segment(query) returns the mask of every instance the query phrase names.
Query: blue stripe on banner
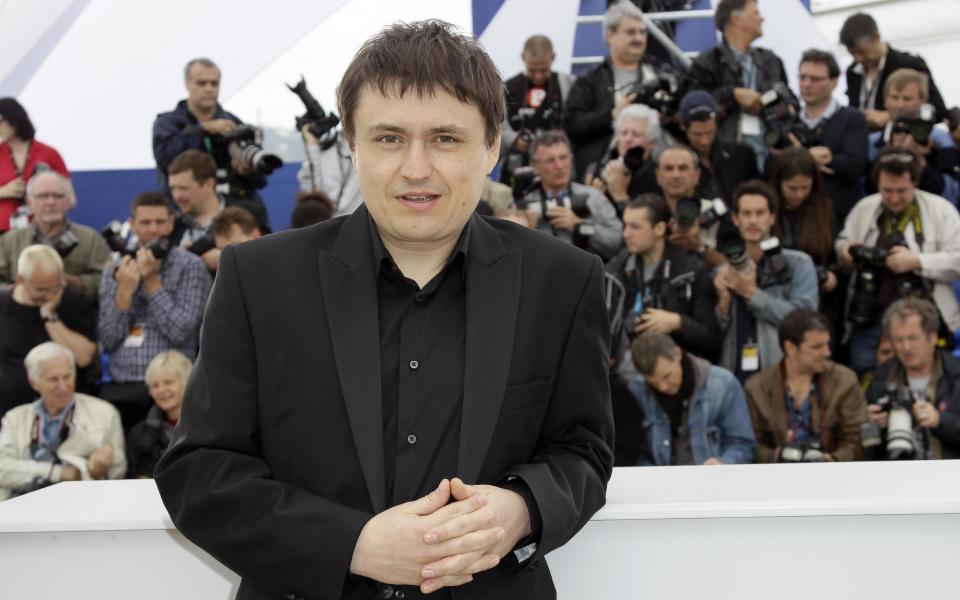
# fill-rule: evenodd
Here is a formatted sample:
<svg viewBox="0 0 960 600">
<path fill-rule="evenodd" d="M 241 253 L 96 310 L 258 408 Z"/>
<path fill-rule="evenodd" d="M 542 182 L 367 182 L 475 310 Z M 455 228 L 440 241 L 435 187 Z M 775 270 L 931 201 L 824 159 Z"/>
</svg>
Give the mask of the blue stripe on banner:
<svg viewBox="0 0 960 600">
<path fill-rule="evenodd" d="M 607 0 L 581 0 L 579 12 L 580 16 L 602 15 L 606 13 L 608 3 Z"/>
<path fill-rule="evenodd" d="M 78 205 L 70 214 L 71 220 L 99 230 L 112 219 L 124 220 L 128 218 L 130 203 L 134 196 L 142 191 L 158 189 L 155 169 L 129 169 L 127 170 L 75 171 L 70 174 L 78 199 Z M 301 163 L 290 163 L 284 165 L 270 176 L 268 186 L 260 191 L 268 210 L 271 228 L 276 231 L 288 228 L 290 216 L 299 187 L 296 176 Z"/>
<path fill-rule="evenodd" d="M 675 30 L 675 41 L 680 48 L 688 52 L 697 52 L 714 47 L 717 42 L 718 36 L 713 19 L 697 19 L 679 22 Z M 704 10 L 712 8 L 710 0 L 698 0 L 691 8 L 698 10 Z"/>
<path fill-rule="evenodd" d="M 507 0 L 473 0 L 472 5 L 473 28 L 474 36 L 479 38 L 483 33 L 505 2 Z"/>
</svg>

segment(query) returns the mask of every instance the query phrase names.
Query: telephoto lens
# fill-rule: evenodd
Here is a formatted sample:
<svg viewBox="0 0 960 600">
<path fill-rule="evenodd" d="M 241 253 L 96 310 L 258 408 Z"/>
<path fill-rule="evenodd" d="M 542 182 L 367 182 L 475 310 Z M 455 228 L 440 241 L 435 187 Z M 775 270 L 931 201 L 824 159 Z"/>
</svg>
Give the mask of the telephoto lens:
<svg viewBox="0 0 960 600">
<path fill-rule="evenodd" d="M 721 244 L 720 251 L 726 258 L 729 264 L 737 271 L 744 272 L 748 270 L 752 261 L 747 252 L 746 242 L 738 235 L 729 237 Z"/>
<path fill-rule="evenodd" d="M 677 204 L 675 219 L 677 227 L 682 230 L 689 230 L 699 221 L 700 213 L 700 200 L 690 197 L 680 199 Z"/>
</svg>

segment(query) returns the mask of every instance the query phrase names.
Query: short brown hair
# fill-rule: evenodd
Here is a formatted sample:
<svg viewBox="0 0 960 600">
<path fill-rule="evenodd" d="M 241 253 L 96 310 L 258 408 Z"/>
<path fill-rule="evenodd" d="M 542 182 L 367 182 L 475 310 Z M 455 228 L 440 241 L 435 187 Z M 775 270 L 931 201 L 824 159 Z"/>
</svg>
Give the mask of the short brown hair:
<svg viewBox="0 0 960 600">
<path fill-rule="evenodd" d="M 233 225 L 238 225 L 245 234 L 250 234 L 254 229 L 259 228 L 257 222 L 251 212 L 244 208 L 239 206 L 231 206 L 225 208 L 215 216 L 211 223 L 211 233 L 215 236 L 222 236 L 228 234 Z"/>
<path fill-rule="evenodd" d="M 819 64 L 825 66 L 828 72 L 828 76 L 831 80 L 839 78 L 840 70 L 838 63 L 832 53 L 818 49 L 812 48 L 805 51 L 802 55 L 800 62 L 801 67 L 805 63 Z"/>
<path fill-rule="evenodd" d="M 940 326 L 940 319 L 938 310 L 935 304 L 927 299 L 909 297 L 897 300 L 888 307 L 882 316 L 882 325 L 884 334 L 889 338 L 890 334 L 890 326 L 894 319 L 899 321 L 904 320 L 913 315 L 920 316 L 922 330 L 925 334 L 938 333 Z"/>
<path fill-rule="evenodd" d="M 210 58 L 201 57 L 199 58 L 194 58 L 187 63 L 184 68 L 184 80 L 188 82 L 190 75 L 190 71 L 194 66 L 199 65 L 208 68 L 214 68 L 220 76 L 220 69 Z"/>
<path fill-rule="evenodd" d="M 552 42 L 547 36 L 540 34 L 529 37 L 525 42 L 523 48 L 523 54 L 529 55 L 532 59 L 537 60 L 549 57 L 554 53 Z"/>
<path fill-rule="evenodd" d="M 881 173 L 888 173 L 894 176 L 898 177 L 905 173 L 909 173 L 911 181 L 915 184 L 919 182 L 921 173 L 918 155 L 910 149 L 902 147 L 887 147 L 880 151 L 876 157 L 872 171 L 872 176 L 874 183 L 879 183 L 879 177 Z"/>
<path fill-rule="evenodd" d="M 759 195 L 763 196 L 767 199 L 768 209 L 771 213 L 778 214 L 779 204 L 777 194 L 770 185 L 761 180 L 754 179 L 745 181 L 737 186 L 733 194 L 732 199 L 731 212 L 737 214 L 739 210 L 739 202 L 741 197 L 745 195 Z"/>
<path fill-rule="evenodd" d="M 172 161 L 167 170 L 168 175 L 172 175 L 188 171 L 190 171 L 194 179 L 198 184 L 202 184 L 211 179 L 215 180 L 217 167 L 214 159 L 208 154 L 200 150 L 194 149 L 188 149 L 180 154 Z"/>
<path fill-rule="evenodd" d="M 671 361 L 675 359 L 677 347 L 676 343 L 669 335 L 661 334 L 646 333 L 638 336 L 633 342 L 631 348 L 631 356 L 638 373 L 645 376 L 653 374 L 656 368 L 657 360 L 661 358 Z"/>
<path fill-rule="evenodd" d="M 864 42 L 879 36 L 879 32 L 878 27 L 875 21 L 869 14 L 863 13 L 856 13 L 847 18 L 842 27 L 839 35 L 841 43 L 849 49 L 855 49 L 860 46 Z"/>
<path fill-rule="evenodd" d="M 478 109 L 485 124 L 485 139 L 488 147 L 494 145 L 506 112 L 504 83 L 494 63 L 475 39 L 455 32 L 453 24 L 434 19 L 407 24 L 397 23 L 387 27 L 364 43 L 347 69 L 337 89 L 338 105 L 345 133 L 351 145 L 355 139 L 354 115 L 365 87 L 375 90 L 384 96 L 393 93 L 400 97 L 412 90 L 421 97 L 442 91 Z"/>
<path fill-rule="evenodd" d="M 929 97 L 930 79 L 928 75 L 922 72 L 913 69 L 905 68 L 901 68 L 892 72 L 887 79 L 884 85 L 883 93 L 885 97 L 889 93 L 891 89 L 901 90 L 908 85 L 913 84 L 917 85 L 923 100 L 927 100 Z"/>
<path fill-rule="evenodd" d="M 165 196 L 159 192 L 153 191 L 146 191 L 140 193 L 135 196 L 131 203 L 131 217 L 136 217 L 136 212 L 139 207 L 164 207 L 171 215 L 173 212 L 170 205 Z"/>
</svg>

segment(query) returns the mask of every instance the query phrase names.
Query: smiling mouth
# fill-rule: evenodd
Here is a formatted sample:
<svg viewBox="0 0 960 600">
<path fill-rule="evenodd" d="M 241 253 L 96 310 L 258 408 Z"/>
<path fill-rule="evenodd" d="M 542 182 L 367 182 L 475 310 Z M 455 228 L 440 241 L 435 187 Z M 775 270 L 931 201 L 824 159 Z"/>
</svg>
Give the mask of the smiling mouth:
<svg viewBox="0 0 960 600">
<path fill-rule="evenodd" d="M 440 199 L 440 195 L 427 193 L 412 193 L 395 196 L 396 199 L 409 208 L 416 210 L 425 210 L 431 208 Z"/>
</svg>

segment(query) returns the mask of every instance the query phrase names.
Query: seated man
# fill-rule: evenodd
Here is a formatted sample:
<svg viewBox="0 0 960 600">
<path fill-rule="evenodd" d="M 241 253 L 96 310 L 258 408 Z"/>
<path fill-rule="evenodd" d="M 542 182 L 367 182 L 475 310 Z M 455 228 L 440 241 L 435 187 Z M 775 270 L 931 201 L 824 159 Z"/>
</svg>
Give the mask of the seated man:
<svg viewBox="0 0 960 600">
<path fill-rule="evenodd" d="M 708 267 L 703 260 L 668 241 L 667 228 L 672 215 L 664 199 L 656 195 L 648 194 L 630 202 L 623 215 L 625 248 L 608 265 L 606 269 L 624 285 L 625 295 L 622 310 L 624 327 L 612 332 L 614 349 L 620 362 L 619 372 L 626 377 L 635 374 L 630 356 L 630 343 L 636 336 L 650 334 L 669 334 L 683 350 L 712 359 L 720 344 L 719 330 L 714 312 L 716 297 Z"/>
<path fill-rule="evenodd" d="M 213 236 L 217 249 L 222 250 L 224 247 L 259 238 L 261 233 L 254 218 L 249 211 L 237 206 L 226 208 L 213 219 L 209 230 Z"/>
<path fill-rule="evenodd" d="M 874 351 L 881 333 L 880 324 L 884 309 L 899 297 L 913 295 L 928 296 L 934 301 L 947 328 L 942 333 L 946 342 L 960 326 L 960 305 L 952 288 L 953 282 L 960 278 L 960 214 L 945 198 L 916 189 L 920 175 L 919 158 L 909 150 L 891 148 L 881 151 L 874 167 L 874 180 L 880 191 L 859 201 L 847 218 L 835 245 L 840 264 L 856 267 L 851 282 L 846 318 L 850 349 L 850 367 L 861 373 L 874 367 Z"/>
<path fill-rule="evenodd" d="M 813 310 L 799 309 L 787 315 L 780 324 L 779 337 L 784 359 L 747 379 L 745 390 L 757 441 L 757 462 L 806 462 L 858 460 L 861 456 L 860 427 L 866 417 L 866 403 L 854 372 L 848 368 L 830 361 L 830 327 L 825 317 Z"/>
<path fill-rule="evenodd" d="M 63 345 L 48 341 L 31 350 L 24 359 L 31 385 L 40 397 L 35 402 L 15 408 L 4 416 L 0 425 L 0 500 L 54 483 L 67 480 L 114 479 L 122 478 L 126 471 L 124 441 L 119 414 L 115 408 L 100 399 L 74 392 L 75 368 L 73 353 Z"/>
<path fill-rule="evenodd" d="M 172 349 L 180 350 L 191 359 L 196 356 L 200 323 L 211 284 L 210 274 L 200 258 L 178 247 L 171 247 L 165 257 L 159 240 L 170 235 L 173 227 L 173 215 L 164 197 L 156 192 L 144 192 L 134 197 L 129 225 L 141 244 L 135 256 L 123 256 L 115 270 L 105 268 L 100 289 L 98 337 L 104 351 L 110 353 L 109 375 L 112 381 L 101 386 L 100 397 L 117 404 L 127 428 L 143 418 L 152 403 L 144 381 L 146 367 L 152 358 L 161 352 Z"/>
<path fill-rule="evenodd" d="M 633 345 L 633 359 L 640 376 L 630 382 L 629 387 L 644 416 L 646 442 L 634 464 L 642 466 L 742 464 L 753 462 L 756 445 L 742 386 L 729 372 L 681 350 L 669 336 L 660 334 L 638 336 Z"/>
<path fill-rule="evenodd" d="M 893 346 L 895 356 L 876 369 L 873 381 L 867 392 L 869 419 L 877 428 L 864 428 L 864 444 L 874 459 L 960 459 L 960 361 L 948 352 L 937 348 L 940 319 L 936 306 L 931 301 L 914 298 L 904 298 L 892 303 L 883 315 L 883 327 Z"/>
<path fill-rule="evenodd" d="M 621 245 L 622 224 L 617 217 L 615 209 L 603 195 L 595 189 L 572 181 L 572 158 L 569 140 L 562 131 L 547 131 L 537 136 L 531 146 L 531 161 L 541 184 L 524 197 L 519 204 L 527 213 L 532 227 L 597 254 L 606 259 L 614 255 Z"/>
<path fill-rule="evenodd" d="M 103 237 L 95 229 L 67 220 L 67 213 L 71 207 L 72 188 L 68 180 L 54 171 L 46 171 L 31 178 L 26 187 L 26 202 L 33 216 L 33 226 L 9 231 L 0 238 L 0 289 L 9 287 L 16 281 L 18 257 L 25 248 L 33 244 L 45 244 L 55 249 L 63 259 L 64 277 L 67 285 L 86 294 L 89 299 L 96 300 L 102 269 L 109 256 L 109 249 Z"/>
<path fill-rule="evenodd" d="M 584 182 L 605 193 L 616 208 L 619 216 L 622 212 L 629 199 L 644 193 L 653 193 L 657 191 L 654 171 L 655 165 L 652 159 L 660 141 L 661 133 L 658 113 L 649 107 L 642 105 L 630 105 L 620 111 L 614 126 L 614 136 L 613 147 L 602 160 L 588 166 Z"/>
<path fill-rule="evenodd" d="M 79 289 L 66 286 L 63 263 L 58 253 L 49 246 L 39 244 L 26 247 L 19 255 L 17 268 L 16 283 L 13 288 L 0 293 L 0 416 L 13 407 L 33 401 L 36 395 L 22 363 L 30 350 L 44 342 L 54 341 L 68 347 L 81 370 L 91 366 L 97 354 L 96 335 L 96 306 Z"/>
<path fill-rule="evenodd" d="M 777 198 L 773 190 L 764 182 L 753 180 L 740 185 L 734 195 L 730 214 L 739 232 L 739 237 L 721 241 L 720 247 L 729 261 L 718 269 L 714 281 L 718 296 L 717 313 L 724 336 L 720 365 L 734 373 L 741 382 L 754 373 L 778 363 L 782 358 L 777 332 L 784 317 L 797 308 L 816 309 L 819 296 L 818 283 L 814 265 L 810 257 L 803 252 L 781 248 L 777 239 L 770 237 L 777 211 Z"/>
</svg>

